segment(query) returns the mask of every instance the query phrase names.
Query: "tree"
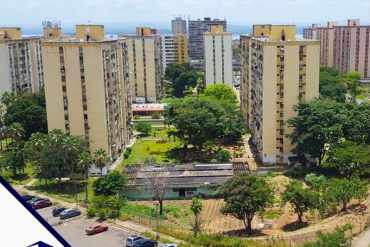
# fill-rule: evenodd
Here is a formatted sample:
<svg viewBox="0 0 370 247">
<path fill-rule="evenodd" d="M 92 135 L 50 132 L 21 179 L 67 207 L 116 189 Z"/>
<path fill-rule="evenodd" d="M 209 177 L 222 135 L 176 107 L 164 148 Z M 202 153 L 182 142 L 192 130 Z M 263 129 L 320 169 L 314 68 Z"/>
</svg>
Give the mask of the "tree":
<svg viewBox="0 0 370 247">
<path fill-rule="evenodd" d="M 84 171 L 85 177 L 85 200 L 87 203 L 88 199 L 88 175 L 89 169 L 93 166 L 94 162 L 93 158 L 90 153 L 85 151 L 86 152 L 83 152 L 78 155 L 77 166 L 80 169 Z"/>
<path fill-rule="evenodd" d="M 226 84 L 222 83 L 224 84 L 219 84 L 211 85 L 207 86 L 204 92 L 204 96 L 213 99 L 217 100 L 226 101 L 230 102 L 235 103 L 237 102 L 237 98 L 236 94 L 228 84 Z"/>
<path fill-rule="evenodd" d="M 101 176 L 103 176 L 103 169 L 107 164 L 109 160 L 109 158 L 108 154 L 104 149 L 100 148 L 96 150 L 95 149 L 93 156 L 94 162 L 97 167 L 101 170 Z"/>
<path fill-rule="evenodd" d="M 200 214 L 203 208 L 203 206 L 202 201 L 198 198 L 193 198 L 191 204 L 190 209 L 193 213 L 195 217 L 193 224 L 192 222 L 191 224 L 193 231 L 194 236 L 197 237 L 198 234 L 201 230 L 201 226 L 204 221 L 200 218 Z"/>
<path fill-rule="evenodd" d="M 23 138 L 25 132 L 23 126 L 19 123 L 12 123 L 6 130 L 6 135 L 11 138 L 14 142 L 19 143 Z"/>
<path fill-rule="evenodd" d="M 45 97 L 43 92 L 41 92 L 36 94 L 24 93 L 16 97 L 14 101 L 7 107 L 6 113 L 4 116 L 4 121 L 6 126 L 9 126 L 13 123 L 20 123 L 23 127 L 25 131 L 24 135 L 25 139 L 28 139 L 32 133 L 40 132 L 47 133 L 47 123 L 46 112 Z"/>
<path fill-rule="evenodd" d="M 343 176 L 349 178 L 362 176 L 370 173 L 370 146 L 368 145 L 355 143 L 350 141 L 344 141 L 337 144 L 330 148 L 327 154 L 328 158 L 326 160 L 323 165 L 325 168 L 329 168 L 334 170 Z"/>
<path fill-rule="evenodd" d="M 303 183 L 300 181 L 291 181 L 287 186 L 285 190 L 282 194 L 282 204 L 284 205 L 288 202 L 292 205 L 295 213 L 297 213 L 298 217 L 298 221 L 301 225 L 303 223 L 302 218 L 303 214 L 309 210 L 310 209 L 315 209 L 318 203 L 318 195 L 313 191 L 309 188 L 305 188 L 303 187 Z"/>
<path fill-rule="evenodd" d="M 117 171 L 111 171 L 107 176 L 103 177 L 101 177 L 93 183 L 93 190 L 96 195 L 102 195 L 109 196 L 113 195 L 117 196 L 121 195 L 125 184 L 127 179 L 126 178 L 121 172 Z"/>
<path fill-rule="evenodd" d="M 177 97 L 184 97 L 187 90 L 188 90 L 196 86 L 198 81 L 199 76 L 196 70 L 192 69 L 189 64 L 169 64 L 166 68 L 165 74 L 165 78 L 170 81 L 170 84 L 168 85 L 170 88 L 169 92 L 172 96 Z"/>
<path fill-rule="evenodd" d="M 258 175 L 246 174 L 241 174 L 230 179 L 220 188 L 219 195 L 223 197 L 225 204 L 220 211 L 225 215 L 229 214 L 240 220 L 242 220 L 246 228 L 247 233 L 251 235 L 252 229 L 252 220 L 257 213 L 262 214 L 269 205 L 271 205 L 273 198 L 273 191 L 271 187 L 267 182 L 264 177 Z"/>
<path fill-rule="evenodd" d="M 4 92 L 1 96 L 1 100 L 0 98 L 1 103 L 5 105 L 7 107 L 8 107 L 13 103 L 15 102 L 16 98 L 16 97 L 15 93 L 11 92 Z"/>
<path fill-rule="evenodd" d="M 356 103 L 356 98 L 358 94 L 358 86 L 361 75 L 359 72 L 355 71 L 351 72 L 349 72 L 342 76 L 341 81 L 343 83 L 346 85 L 347 85 L 348 91 L 349 91 L 352 98 L 351 98 L 354 103 Z"/>
<path fill-rule="evenodd" d="M 333 68 L 327 67 L 320 67 L 319 86 L 320 95 L 321 97 L 330 99 L 334 100 L 338 102 L 345 102 L 346 97 L 345 95 L 347 91 L 347 87 L 344 83 L 340 81 L 340 75 L 339 71 Z"/>
<path fill-rule="evenodd" d="M 139 122 L 135 124 L 135 129 L 139 132 L 140 132 L 141 137 L 142 136 L 148 136 L 152 130 L 152 127 L 150 123 L 148 122 Z"/>
<path fill-rule="evenodd" d="M 291 142 L 295 146 L 292 152 L 298 155 L 302 155 L 309 154 L 313 157 L 318 159 L 318 165 L 320 166 L 328 147 L 332 146 L 337 143 L 344 136 L 343 129 L 343 123 L 346 122 L 347 116 L 347 111 L 343 105 L 334 101 L 326 99 L 318 99 L 308 102 L 301 102 L 293 108 L 298 114 L 294 117 L 289 119 L 288 122 L 289 126 L 293 128 L 293 132 L 287 136 L 290 138 Z"/>
<path fill-rule="evenodd" d="M 347 105 L 348 111 L 348 116 L 347 120 L 344 124 L 345 137 L 347 140 L 351 140 L 355 142 L 362 143 L 366 143 L 364 144 L 370 145 L 370 103 L 364 102 L 360 104 L 351 104 Z"/>
<path fill-rule="evenodd" d="M 215 159 L 219 162 L 227 162 L 231 159 L 231 155 L 229 151 L 225 150 L 221 150 L 223 149 L 219 150 L 218 150 L 215 155 Z"/>
<path fill-rule="evenodd" d="M 165 197 L 165 193 L 169 185 L 170 179 L 170 171 L 173 169 L 169 166 L 161 166 L 163 167 L 153 170 L 144 173 L 144 182 L 146 186 L 144 190 L 147 190 L 154 195 L 153 196 L 154 200 L 158 201 L 159 205 L 159 214 L 162 215 L 163 213 L 163 202 Z"/>
<path fill-rule="evenodd" d="M 24 172 L 25 163 L 23 151 L 23 143 L 20 143 L 15 146 L 3 153 L 3 154 L 0 161 L 1 163 L 1 167 L 6 168 L 4 169 L 9 169 L 12 171 L 12 175 L 14 176 L 18 173 Z"/>
</svg>

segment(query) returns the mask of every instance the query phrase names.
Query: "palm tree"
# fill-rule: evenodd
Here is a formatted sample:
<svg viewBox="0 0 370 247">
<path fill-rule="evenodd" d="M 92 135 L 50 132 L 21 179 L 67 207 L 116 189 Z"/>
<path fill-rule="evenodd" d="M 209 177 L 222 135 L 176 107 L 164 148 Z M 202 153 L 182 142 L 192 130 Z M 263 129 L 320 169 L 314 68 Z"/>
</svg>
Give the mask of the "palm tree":
<svg viewBox="0 0 370 247">
<path fill-rule="evenodd" d="M 9 107 L 16 99 L 16 95 L 12 92 L 4 92 L 1 96 L 0 100 L 2 104 L 3 103 L 6 107 Z"/>
<path fill-rule="evenodd" d="M 14 142 L 19 143 L 22 139 L 24 136 L 25 131 L 23 127 L 20 123 L 14 122 L 16 123 L 12 123 L 6 130 L 6 133 L 8 137 L 11 137 Z"/>
<path fill-rule="evenodd" d="M 107 164 L 108 160 L 109 162 L 109 157 L 107 153 L 104 149 L 100 148 L 96 150 L 95 149 L 94 156 L 94 160 L 95 164 L 101 171 L 101 177 L 103 174 L 103 169 Z"/>
<path fill-rule="evenodd" d="M 83 170 L 85 174 L 85 179 L 86 181 L 85 186 L 85 190 L 86 194 L 85 201 L 86 203 L 88 200 L 88 172 L 89 170 L 92 166 L 94 162 L 93 158 L 89 152 L 83 152 L 79 154 L 77 164 L 78 168 Z"/>
</svg>

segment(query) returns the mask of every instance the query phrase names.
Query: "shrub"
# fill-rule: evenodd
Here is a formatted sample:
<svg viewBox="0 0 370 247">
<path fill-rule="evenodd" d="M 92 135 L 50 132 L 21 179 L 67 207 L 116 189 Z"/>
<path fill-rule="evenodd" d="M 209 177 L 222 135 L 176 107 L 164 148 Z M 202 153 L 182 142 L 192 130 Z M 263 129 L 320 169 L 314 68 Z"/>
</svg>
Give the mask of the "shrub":
<svg viewBox="0 0 370 247">
<path fill-rule="evenodd" d="M 226 162 L 230 160 L 231 156 L 230 152 L 226 150 L 220 149 L 222 150 L 217 151 L 215 155 L 215 159 L 219 162 Z"/>
<path fill-rule="evenodd" d="M 160 119 L 160 114 L 159 113 L 155 113 L 150 117 L 153 119 Z"/>
<path fill-rule="evenodd" d="M 318 175 L 314 173 L 310 173 L 305 176 L 305 182 L 309 185 L 313 187 L 317 187 L 319 184 L 323 183 L 326 179 L 326 177 L 322 175 Z"/>
<path fill-rule="evenodd" d="M 124 158 L 126 159 L 130 156 L 132 152 L 132 148 L 130 147 L 126 148 L 126 149 L 124 153 Z"/>
<path fill-rule="evenodd" d="M 146 122 L 139 122 L 135 124 L 135 129 L 143 136 L 148 136 L 152 130 L 152 127 L 150 123 Z"/>
<path fill-rule="evenodd" d="M 101 177 L 93 183 L 93 190 L 96 195 L 103 195 L 107 196 L 112 195 L 116 195 L 117 193 L 121 193 L 126 182 L 126 178 L 123 174 L 118 171 L 111 171 L 107 176 L 103 177 Z"/>
<path fill-rule="evenodd" d="M 297 179 L 301 179 L 305 177 L 310 171 L 309 168 L 302 166 L 294 166 L 283 174 L 289 177 Z"/>
<path fill-rule="evenodd" d="M 97 215 L 100 221 L 101 220 L 105 220 L 107 217 L 107 209 L 102 209 L 98 211 Z"/>
<path fill-rule="evenodd" d="M 87 217 L 91 218 L 94 217 L 95 217 L 96 213 L 96 209 L 93 207 L 89 207 L 86 212 L 87 213 Z"/>
</svg>

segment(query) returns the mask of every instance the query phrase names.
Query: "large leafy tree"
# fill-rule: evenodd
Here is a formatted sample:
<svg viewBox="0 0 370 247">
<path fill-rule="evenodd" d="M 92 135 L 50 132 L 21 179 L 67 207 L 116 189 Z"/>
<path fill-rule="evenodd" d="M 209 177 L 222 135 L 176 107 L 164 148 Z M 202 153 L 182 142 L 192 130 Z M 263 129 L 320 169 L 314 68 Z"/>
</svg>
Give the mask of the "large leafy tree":
<svg viewBox="0 0 370 247">
<path fill-rule="evenodd" d="M 47 133 L 47 126 L 46 109 L 44 93 L 40 92 L 41 93 L 34 94 L 24 93 L 19 96 L 16 96 L 15 99 L 10 99 L 3 94 L 2 102 L 7 105 L 7 109 L 4 118 L 4 122 L 7 127 L 14 123 L 20 123 L 23 127 L 25 131 L 24 135 L 27 140 L 30 137 L 32 133 L 40 132 Z"/>
<path fill-rule="evenodd" d="M 343 141 L 330 148 L 328 152 L 328 157 L 324 163 L 323 166 L 334 170 L 343 176 L 348 178 L 362 176 L 370 173 L 370 146 L 368 145 L 355 143 L 350 141 Z"/>
<path fill-rule="evenodd" d="M 287 186 L 285 190 L 282 194 L 282 201 L 283 205 L 287 203 L 288 202 L 292 205 L 294 210 L 298 217 L 298 221 L 301 225 L 303 223 L 302 218 L 304 213 L 308 211 L 309 209 L 313 209 L 317 207 L 319 198 L 318 194 L 309 188 L 304 188 L 303 183 L 300 181 L 291 181 Z"/>
<path fill-rule="evenodd" d="M 356 98 L 359 92 L 358 89 L 359 81 L 361 77 L 361 75 L 359 72 L 355 71 L 352 72 L 349 72 L 345 74 L 341 77 L 341 82 L 348 86 L 347 87 L 347 88 L 352 98 L 351 98 L 354 103 L 356 102 Z"/>
<path fill-rule="evenodd" d="M 363 143 L 370 145 L 370 103 L 364 102 L 360 104 L 348 104 L 347 106 L 349 109 L 348 114 L 348 118 L 344 125 L 345 137 L 346 139 L 354 141 L 354 142 Z"/>
<path fill-rule="evenodd" d="M 13 123 L 9 126 L 7 127 L 6 131 L 6 135 L 11 138 L 14 142 L 18 143 L 23 139 L 25 132 L 24 128 L 23 127 L 20 123 L 14 122 L 16 123 Z"/>
<path fill-rule="evenodd" d="M 166 68 L 165 74 L 165 78 L 171 83 L 168 86 L 170 90 L 169 91 L 170 94 L 175 97 L 184 97 L 187 91 L 197 86 L 199 76 L 196 70 L 192 69 L 189 64 L 169 64 Z"/>
<path fill-rule="evenodd" d="M 346 84 L 340 80 L 341 76 L 339 72 L 339 71 L 334 68 L 328 67 L 321 67 L 320 70 L 319 84 L 320 94 L 323 98 L 327 98 L 340 102 L 345 102 L 346 97 L 345 96 L 347 89 Z"/>
<path fill-rule="evenodd" d="M 148 136 L 152 130 L 152 127 L 151 123 L 147 122 L 139 122 L 134 125 L 136 126 L 134 126 L 137 131 L 141 133 L 139 134 L 143 136 Z"/>
<path fill-rule="evenodd" d="M 237 102 L 237 98 L 236 94 L 228 84 L 214 84 L 216 85 L 211 85 L 207 86 L 204 92 L 204 96 L 207 97 L 218 100 L 232 102 L 236 103 Z"/>
<path fill-rule="evenodd" d="M 273 198 L 273 190 L 264 177 L 257 175 L 244 174 L 235 176 L 229 180 L 220 188 L 219 195 L 224 198 L 225 204 L 220 211 L 226 215 L 230 214 L 238 219 L 243 221 L 249 235 L 252 231 L 252 220 L 257 213 L 262 214 L 269 205 L 271 205 Z"/>
<path fill-rule="evenodd" d="M 108 174 L 108 175 L 104 177 L 101 177 L 93 183 L 93 190 L 96 195 L 103 195 L 107 196 L 114 195 L 118 195 L 122 194 L 123 189 L 126 182 L 126 178 L 121 172 L 117 171 L 113 171 L 109 173 Z"/>
<path fill-rule="evenodd" d="M 327 99 L 317 99 L 309 102 L 300 102 L 294 109 L 298 114 L 294 117 L 288 120 L 290 127 L 293 127 L 293 132 L 288 135 L 294 145 L 293 153 L 300 155 L 308 154 L 318 159 L 318 163 L 320 166 L 328 147 L 335 145 L 344 135 L 343 124 L 347 119 L 347 111 L 343 104 Z"/>
</svg>

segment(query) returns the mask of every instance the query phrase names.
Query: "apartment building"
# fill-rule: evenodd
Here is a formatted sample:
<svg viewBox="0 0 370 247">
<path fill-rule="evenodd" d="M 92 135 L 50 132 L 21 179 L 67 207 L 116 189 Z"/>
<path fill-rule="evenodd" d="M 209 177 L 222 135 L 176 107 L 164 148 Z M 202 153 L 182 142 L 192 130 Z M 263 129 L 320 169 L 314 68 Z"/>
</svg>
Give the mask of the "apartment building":
<svg viewBox="0 0 370 247">
<path fill-rule="evenodd" d="M 189 20 L 188 24 L 189 38 L 189 56 L 190 60 L 204 60 L 204 40 L 203 40 L 205 31 L 206 32 L 210 32 L 210 27 L 213 26 L 223 26 L 223 30 L 226 32 L 227 31 L 227 27 L 226 20 L 214 19 L 208 18 L 210 17 L 206 17 L 202 20 L 198 19 L 199 20 Z"/>
<path fill-rule="evenodd" d="M 326 27 L 321 27 L 320 24 L 312 24 L 312 28 L 307 28 L 303 30 L 303 36 L 305 39 L 318 40 L 320 41 L 320 64 L 324 66 L 331 67 L 333 67 L 334 38 L 334 34 L 335 26 L 337 26 L 337 22 L 328 22 Z"/>
<path fill-rule="evenodd" d="M 206 85 L 210 85 L 222 83 L 226 83 L 232 86 L 232 33 L 223 31 L 223 26 L 210 26 L 210 32 L 204 32 L 204 43 L 205 51 L 204 55 L 205 61 L 205 73 Z"/>
<path fill-rule="evenodd" d="M 146 28 L 137 28 L 137 36 L 128 36 L 124 37 L 126 43 L 128 47 L 129 67 L 130 68 L 129 75 L 132 87 L 131 90 L 132 102 L 139 103 L 154 102 L 160 98 L 163 80 L 162 54 L 161 41 L 161 37 L 158 35 L 153 35 L 149 27 Z"/>
<path fill-rule="evenodd" d="M 362 77 L 366 78 L 370 78 L 370 54 L 369 50 L 370 46 L 370 25 L 364 26 L 360 26 L 360 19 L 351 19 L 347 21 L 347 26 L 336 26 L 334 30 L 334 37 L 333 66 L 339 70 L 340 72 L 345 73 L 352 71 L 357 71 L 361 73 Z"/>
<path fill-rule="evenodd" d="M 177 64 L 188 63 L 188 40 L 186 35 L 164 35 L 161 40 L 162 44 L 162 57 L 163 61 L 162 63 L 163 67 L 163 71 L 165 71 L 167 65 L 170 64 L 176 63 Z"/>
<path fill-rule="evenodd" d="M 41 50 L 40 42 L 43 37 L 22 37 L 21 28 L 15 27 L 0 27 L 0 94 L 7 91 L 17 93 L 21 91 L 38 92 L 43 87 L 44 81 L 42 69 Z"/>
<path fill-rule="evenodd" d="M 180 17 L 177 17 L 173 20 L 171 20 L 171 26 L 172 34 L 175 35 L 186 35 L 187 33 L 186 20 L 184 20 Z"/>
<path fill-rule="evenodd" d="M 117 158 L 128 143 L 131 135 L 131 100 L 128 61 L 128 47 L 124 39 L 106 39 L 104 35 L 104 25 L 76 25 L 76 37 L 53 39 L 42 42 L 42 57 L 44 65 L 45 91 L 47 111 L 48 129 L 61 129 L 67 134 L 84 136 L 88 140 L 91 151 L 101 148 L 107 151 L 112 160 Z"/>
<path fill-rule="evenodd" d="M 253 36 L 241 36 L 241 107 L 245 120 L 252 132 L 252 138 L 257 147 L 259 157 L 264 164 L 281 163 L 288 163 L 288 158 L 293 155 L 291 151 L 293 147 L 286 135 L 292 132 L 292 128 L 288 126 L 287 120 L 296 115 L 292 107 L 302 100 L 309 101 L 319 96 L 319 68 L 320 42 L 311 40 L 298 40 L 295 36 L 295 25 L 254 25 L 253 30 Z"/>
</svg>

